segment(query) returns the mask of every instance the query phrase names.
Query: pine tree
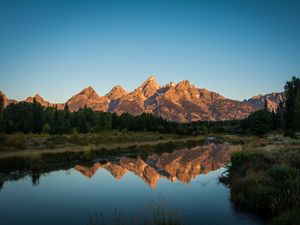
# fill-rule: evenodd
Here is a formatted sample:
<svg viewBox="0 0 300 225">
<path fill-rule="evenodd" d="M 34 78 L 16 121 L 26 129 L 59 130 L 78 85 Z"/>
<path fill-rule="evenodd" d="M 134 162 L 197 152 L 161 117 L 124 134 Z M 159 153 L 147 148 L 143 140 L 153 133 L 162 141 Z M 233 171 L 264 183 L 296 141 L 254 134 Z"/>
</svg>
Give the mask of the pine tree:
<svg viewBox="0 0 300 225">
<path fill-rule="evenodd" d="M 277 127 L 278 127 L 284 130 L 286 128 L 285 121 L 284 112 L 285 114 L 284 109 L 284 104 L 281 100 L 277 108 L 276 115 L 276 119 Z"/>
<path fill-rule="evenodd" d="M 35 98 L 33 100 L 32 108 L 32 112 L 33 128 L 32 132 L 35 133 L 41 133 L 43 129 L 44 125 L 44 110 L 40 103 L 37 102 Z"/>
<path fill-rule="evenodd" d="M 112 126 L 112 114 L 110 113 L 105 113 L 104 120 L 104 127 L 105 131 L 107 131 L 111 130 Z"/>
<path fill-rule="evenodd" d="M 264 104 L 264 109 L 265 111 L 269 111 L 268 104 L 268 102 L 266 98 Z"/>
<path fill-rule="evenodd" d="M 0 133 L 3 132 L 4 132 L 4 100 L 3 96 L 0 96 Z"/>
<path fill-rule="evenodd" d="M 4 107 L 4 99 L 2 95 L 0 97 L 0 111 L 3 111 Z"/>
<path fill-rule="evenodd" d="M 294 113 L 294 120 L 293 124 L 295 132 L 296 131 L 300 131 L 300 89 L 299 89 L 296 96 L 295 100 Z"/>
<path fill-rule="evenodd" d="M 285 88 L 285 94 L 286 98 L 285 105 L 285 115 L 286 125 L 287 129 L 294 129 L 295 113 L 295 101 L 297 94 L 300 89 L 300 78 L 292 77 L 292 80 L 287 82 L 284 88 Z"/>
</svg>

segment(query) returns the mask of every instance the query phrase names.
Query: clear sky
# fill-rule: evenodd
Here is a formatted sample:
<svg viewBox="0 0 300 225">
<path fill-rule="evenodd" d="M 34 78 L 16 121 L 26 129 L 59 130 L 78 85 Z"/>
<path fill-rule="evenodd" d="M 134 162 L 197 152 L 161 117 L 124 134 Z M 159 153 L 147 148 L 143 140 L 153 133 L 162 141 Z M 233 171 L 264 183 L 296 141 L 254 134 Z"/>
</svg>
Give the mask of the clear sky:
<svg viewBox="0 0 300 225">
<path fill-rule="evenodd" d="M 75 93 L 90 85 L 101 95 L 105 94 L 117 83 L 123 86 L 127 91 L 131 91 L 150 75 L 155 75 L 159 83 L 163 84 L 172 81 L 176 82 L 187 79 L 198 87 L 204 87 L 230 98 L 241 100 L 257 94 L 283 90 L 284 83 L 294 75 L 299 76 L 300 72 L 300 1 L 275 0 L 203 1 L 142 1 L 114 1 L 38 0 L 0 0 L 0 89 L 10 97 L 20 100 L 36 93 L 53 102 L 64 102 Z"/>
</svg>

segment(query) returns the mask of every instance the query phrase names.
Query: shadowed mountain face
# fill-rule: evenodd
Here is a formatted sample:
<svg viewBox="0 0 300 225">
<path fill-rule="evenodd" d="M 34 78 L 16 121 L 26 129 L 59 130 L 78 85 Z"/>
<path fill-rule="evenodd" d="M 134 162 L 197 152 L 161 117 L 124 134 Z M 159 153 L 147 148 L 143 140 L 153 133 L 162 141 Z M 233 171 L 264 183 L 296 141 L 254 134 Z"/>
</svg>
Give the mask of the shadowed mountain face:
<svg viewBox="0 0 300 225">
<path fill-rule="evenodd" d="M 204 174 L 222 167 L 229 161 L 229 145 L 225 144 L 214 144 L 212 143 L 207 145 L 199 146 L 192 148 L 186 148 L 174 151 L 170 153 L 163 153 L 162 155 L 154 154 L 149 156 L 145 159 L 139 158 L 122 157 L 116 160 L 103 163 L 97 162 L 92 167 L 87 167 L 80 165 L 73 167 L 86 177 L 92 178 L 95 173 L 100 169 L 104 169 L 108 171 L 117 179 L 121 179 L 127 172 L 131 172 L 142 179 L 146 183 L 153 188 L 157 187 L 157 183 L 162 177 L 173 182 L 177 180 L 183 183 L 188 183 L 199 174 Z"/>
<path fill-rule="evenodd" d="M 283 97 L 283 93 L 275 93 L 263 96 L 259 95 L 242 102 L 228 99 L 217 93 L 209 91 L 203 88 L 198 88 L 191 84 L 188 80 L 184 80 L 176 84 L 171 82 L 163 86 L 157 83 L 156 78 L 151 76 L 137 88 L 133 91 L 128 93 L 119 85 L 116 85 L 109 93 L 104 96 L 99 96 L 92 87 L 88 87 L 72 97 L 64 104 L 58 104 L 50 103 L 38 95 L 26 99 L 27 102 L 33 102 L 34 97 L 41 105 L 56 107 L 59 109 L 63 109 L 66 103 L 71 111 L 76 111 L 81 108 L 88 107 L 96 111 L 113 112 L 119 115 L 125 113 L 129 113 L 133 115 L 139 115 L 142 113 L 150 113 L 156 116 L 172 121 L 182 122 L 201 121 L 236 120 L 245 118 L 254 111 L 260 109 L 264 106 L 264 102 L 267 100 L 270 110 L 275 110 Z M 1 92 L 4 97 L 5 106 L 16 101 L 10 100 Z"/>
</svg>

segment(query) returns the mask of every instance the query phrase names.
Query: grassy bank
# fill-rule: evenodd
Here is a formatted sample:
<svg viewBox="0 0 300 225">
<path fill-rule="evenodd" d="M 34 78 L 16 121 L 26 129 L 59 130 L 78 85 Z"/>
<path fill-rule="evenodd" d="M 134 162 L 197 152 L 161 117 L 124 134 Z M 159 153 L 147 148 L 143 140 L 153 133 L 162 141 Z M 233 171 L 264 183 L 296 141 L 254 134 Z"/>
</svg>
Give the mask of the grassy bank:
<svg viewBox="0 0 300 225">
<path fill-rule="evenodd" d="M 176 148 L 189 147 L 204 143 L 205 136 L 189 137 L 181 137 L 174 135 L 164 135 L 153 133 L 140 132 L 138 133 L 126 133 L 82 134 L 76 134 L 76 142 L 74 142 L 74 135 L 51 136 L 45 135 L 24 135 L 18 134 L 6 136 L 8 143 L 19 138 L 26 140 L 26 148 L 22 149 L 6 144 L 0 153 L 0 173 L 6 173 L 14 171 L 42 171 L 57 164 L 76 162 L 90 162 L 94 159 L 105 158 L 121 154 L 134 154 L 145 155 L 154 152 L 162 152 L 171 151 Z M 51 145 L 47 145 L 50 141 Z"/>
<path fill-rule="evenodd" d="M 232 153 L 231 160 L 231 164 L 228 170 L 228 176 L 220 179 L 229 185 L 231 190 L 231 200 L 239 207 L 244 208 L 265 216 L 272 224 L 281 225 L 295 225 L 300 224 L 300 141 L 294 139 L 286 138 L 280 135 L 271 135 L 267 137 L 255 140 L 248 140 L 249 142 L 236 148 L 236 151 Z"/>
<path fill-rule="evenodd" d="M 170 134 L 162 134 L 150 132 L 102 132 L 104 133 L 90 134 L 80 134 L 76 133 L 68 135 L 47 135 L 43 134 L 39 135 L 33 134 L 22 134 L 0 135 L 0 158 L 16 156 L 37 156 L 42 153 L 78 152 L 94 150 L 101 151 L 101 152 L 114 151 L 125 149 L 146 149 L 154 146 L 159 147 L 159 145 L 179 145 L 180 143 L 187 144 L 199 143 L 203 142 L 204 138 L 203 136 L 181 136 Z"/>
</svg>

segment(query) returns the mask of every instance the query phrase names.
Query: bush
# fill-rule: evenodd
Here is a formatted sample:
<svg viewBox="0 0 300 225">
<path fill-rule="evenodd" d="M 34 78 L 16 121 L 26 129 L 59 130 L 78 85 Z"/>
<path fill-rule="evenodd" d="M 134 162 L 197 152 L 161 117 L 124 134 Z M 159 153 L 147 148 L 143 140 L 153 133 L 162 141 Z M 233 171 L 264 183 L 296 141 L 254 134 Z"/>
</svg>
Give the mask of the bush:
<svg viewBox="0 0 300 225">
<path fill-rule="evenodd" d="M 300 210 L 299 208 L 297 209 L 289 210 L 283 213 L 279 216 L 273 220 L 272 224 L 277 225 L 300 225 Z"/>
<path fill-rule="evenodd" d="M 298 164 L 289 164 L 290 160 L 290 154 L 287 150 L 283 153 L 281 152 L 272 154 L 261 151 L 241 151 L 233 153 L 231 157 L 231 164 L 229 167 L 229 174 L 227 178 L 222 178 L 221 181 L 223 181 L 231 187 L 231 196 L 232 200 L 241 206 L 266 216 L 275 216 L 288 210 L 299 209 L 300 207 L 300 175 Z M 277 221 L 290 220 L 292 213 L 284 216 Z M 299 156 L 299 152 L 295 155 Z"/>
<path fill-rule="evenodd" d="M 272 113 L 265 109 L 263 110 L 259 110 L 251 114 L 248 118 L 244 123 L 244 127 L 251 133 L 259 136 L 263 135 L 273 130 L 273 117 Z"/>
</svg>

